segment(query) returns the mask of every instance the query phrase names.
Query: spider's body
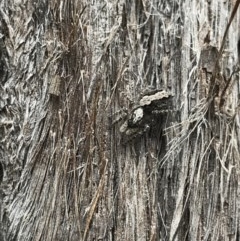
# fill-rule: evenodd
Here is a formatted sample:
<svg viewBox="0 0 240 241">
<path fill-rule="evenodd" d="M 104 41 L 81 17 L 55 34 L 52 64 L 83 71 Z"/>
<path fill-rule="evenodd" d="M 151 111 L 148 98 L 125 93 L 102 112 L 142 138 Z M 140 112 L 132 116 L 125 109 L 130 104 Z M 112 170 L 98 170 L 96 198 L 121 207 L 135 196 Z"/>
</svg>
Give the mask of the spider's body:
<svg viewBox="0 0 240 241">
<path fill-rule="evenodd" d="M 147 131 L 153 129 L 157 126 L 159 126 L 166 115 L 172 108 L 172 96 L 169 92 L 163 91 L 158 91 L 151 95 L 147 95 L 143 96 L 139 102 L 139 105 L 131 111 L 127 119 L 121 127 L 120 131 L 125 133 L 128 136 L 140 134 L 141 135 Z"/>
</svg>

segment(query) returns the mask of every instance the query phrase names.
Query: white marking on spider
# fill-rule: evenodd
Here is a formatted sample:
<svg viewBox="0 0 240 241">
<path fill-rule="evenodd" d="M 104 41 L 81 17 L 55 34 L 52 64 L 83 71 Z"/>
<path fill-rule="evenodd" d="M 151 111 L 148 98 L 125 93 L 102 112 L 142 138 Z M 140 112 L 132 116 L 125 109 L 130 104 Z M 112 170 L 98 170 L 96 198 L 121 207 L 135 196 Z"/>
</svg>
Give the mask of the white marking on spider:
<svg viewBox="0 0 240 241">
<path fill-rule="evenodd" d="M 138 109 L 134 110 L 133 115 L 133 123 L 135 124 L 143 118 L 143 108 L 136 108 Z"/>
</svg>

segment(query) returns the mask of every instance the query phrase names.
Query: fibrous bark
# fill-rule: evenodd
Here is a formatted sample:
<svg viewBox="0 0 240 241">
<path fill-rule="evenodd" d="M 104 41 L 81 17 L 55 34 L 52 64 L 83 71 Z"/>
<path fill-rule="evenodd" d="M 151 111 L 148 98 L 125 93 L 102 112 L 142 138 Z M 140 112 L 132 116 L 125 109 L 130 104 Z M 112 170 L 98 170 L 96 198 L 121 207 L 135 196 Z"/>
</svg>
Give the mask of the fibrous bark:
<svg viewBox="0 0 240 241">
<path fill-rule="evenodd" d="M 239 18 L 238 7 L 239 1 L 156 0 L 82 1 L 69 0 L 15 1 L 1 0 L 0 5 L 0 99 L 0 240 L 139 240 L 239 240 L 239 160 L 240 128 L 239 113 L 238 32 Z M 163 110 L 167 111 L 164 116 L 159 108 L 140 112 L 146 126 L 134 129 L 134 134 L 128 134 L 120 130 L 124 123 L 128 124 L 134 109 L 141 105 L 144 96 L 151 100 L 156 97 L 156 90 L 171 93 L 171 105 Z"/>
</svg>

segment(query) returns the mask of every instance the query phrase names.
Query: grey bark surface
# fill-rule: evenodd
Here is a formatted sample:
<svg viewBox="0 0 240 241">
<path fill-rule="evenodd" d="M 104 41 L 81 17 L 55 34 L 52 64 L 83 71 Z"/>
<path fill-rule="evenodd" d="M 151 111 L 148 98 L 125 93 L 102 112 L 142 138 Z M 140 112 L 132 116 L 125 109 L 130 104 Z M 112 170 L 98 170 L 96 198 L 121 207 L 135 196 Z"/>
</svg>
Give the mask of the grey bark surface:
<svg viewBox="0 0 240 241">
<path fill-rule="evenodd" d="M 95 240 L 172 240 L 240 240 L 240 189 L 238 184 L 240 180 L 240 137 L 238 47 L 240 17 L 238 7 L 239 1 L 206 0 L 178 0 L 154 1 L 142 0 L 77 1 L 71 0 L 14 1 L 1 0 L 0 5 L 0 240 L 6 241 Z M 171 104 L 163 116 L 160 110 L 149 111 L 152 106 L 138 112 L 145 115 L 145 125 L 138 128 L 128 126 L 130 117 L 134 109 L 144 102 L 140 99 L 157 89 L 172 93 Z"/>
</svg>

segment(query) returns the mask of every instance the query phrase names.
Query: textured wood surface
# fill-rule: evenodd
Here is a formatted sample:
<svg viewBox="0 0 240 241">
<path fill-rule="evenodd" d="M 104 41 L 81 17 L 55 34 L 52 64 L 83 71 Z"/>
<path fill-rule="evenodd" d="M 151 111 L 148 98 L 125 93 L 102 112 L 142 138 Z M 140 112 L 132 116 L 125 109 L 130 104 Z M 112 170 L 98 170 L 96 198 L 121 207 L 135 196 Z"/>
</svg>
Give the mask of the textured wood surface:
<svg viewBox="0 0 240 241">
<path fill-rule="evenodd" d="M 239 1 L 211 0 L 207 1 L 189 0 L 132 0 L 104 1 L 90 0 L 46 0 L 38 1 L 0 0 L 0 180 L 0 241 L 23 241 L 127 240 L 131 241 L 178 240 L 239 240 L 240 231 L 239 224 L 240 197 L 239 180 L 240 141 L 238 48 L 239 44 Z M 157 119 L 159 123 L 147 131 L 126 140 L 120 128 L 148 90 L 161 90 L 172 93 L 172 111 Z"/>
</svg>

